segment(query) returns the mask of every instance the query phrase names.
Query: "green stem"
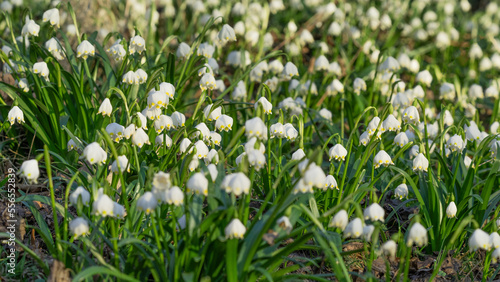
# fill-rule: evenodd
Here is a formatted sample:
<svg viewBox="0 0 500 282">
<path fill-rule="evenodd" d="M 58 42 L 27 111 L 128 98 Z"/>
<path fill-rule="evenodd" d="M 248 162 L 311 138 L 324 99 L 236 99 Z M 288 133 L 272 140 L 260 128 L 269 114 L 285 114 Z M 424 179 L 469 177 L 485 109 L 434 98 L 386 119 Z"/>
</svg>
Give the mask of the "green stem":
<svg viewBox="0 0 500 282">
<path fill-rule="evenodd" d="M 49 150 L 47 145 L 44 145 L 44 153 L 47 175 L 48 175 L 50 195 L 51 200 L 51 204 L 53 215 L 53 219 L 55 232 L 56 242 L 56 246 L 57 252 L 56 257 L 60 260 L 62 261 L 60 255 L 61 257 L 62 247 L 59 241 L 61 240 L 60 235 L 59 227 L 58 218 L 55 199 L 55 194 L 52 176 L 50 156 L 49 154 Z"/>
</svg>

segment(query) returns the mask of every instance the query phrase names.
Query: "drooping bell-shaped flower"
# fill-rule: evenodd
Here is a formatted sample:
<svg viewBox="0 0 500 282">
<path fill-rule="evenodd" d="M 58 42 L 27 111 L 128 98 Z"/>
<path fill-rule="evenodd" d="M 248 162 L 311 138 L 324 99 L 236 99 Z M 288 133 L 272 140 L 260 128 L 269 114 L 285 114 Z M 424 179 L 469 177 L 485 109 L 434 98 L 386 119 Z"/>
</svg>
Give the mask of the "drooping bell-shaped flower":
<svg viewBox="0 0 500 282">
<path fill-rule="evenodd" d="M 137 210 L 145 212 L 147 215 L 154 211 L 158 203 L 158 202 L 153 193 L 148 191 L 143 194 L 137 201 Z"/>
<path fill-rule="evenodd" d="M 330 220 L 329 225 L 329 227 L 332 227 L 341 229 L 343 231 L 346 227 L 348 223 L 348 215 L 346 211 L 344 210 L 340 210 L 340 211 L 336 213 L 334 217 Z"/>
<path fill-rule="evenodd" d="M 469 245 L 470 251 L 477 251 L 478 249 L 482 249 L 488 251 L 492 248 L 491 247 L 490 237 L 487 233 L 480 229 L 476 229 L 473 233 L 469 240 Z"/>
<path fill-rule="evenodd" d="M 146 46 L 144 38 L 138 35 L 136 35 L 130 39 L 129 49 L 129 53 L 132 54 L 133 54 L 136 52 L 140 54 L 145 50 Z"/>
<path fill-rule="evenodd" d="M 88 208 L 90 199 L 90 194 L 84 187 L 80 186 L 79 186 L 70 194 L 69 199 L 69 200 L 71 204 L 76 206 L 78 203 L 78 199 L 81 199 L 83 205 L 87 206 Z"/>
<path fill-rule="evenodd" d="M 333 158 L 334 159 L 337 161 L 345 161 L 345 157 L 346 157 L 348 152 L 347 151 L 341 144 L 337 144 L 329 150 L 329 152 L 330 162 Z"/>
<path fill-rule="evenodd" d="M 17 121 L 18 124 L 21 124 L 25 122 L 24 119 L 24 115 L 21 109 L 17 106 L 13 106 L 11 110 L 8 113 L 8 114 L 7 118 L 11 125 L 12 125 Z"/>
<path fill-rule="evenodd" d="M 420 224 L 420 223 L 417 222 L 413 224 L 413 225 L 410 229 L 409 234 L 407 238 L 407 246 L 410 247 L 414 244 L 420 247 L 427 245 L 428 241 L 427 231 L 425 227 Z"/>
<path fill-rule="evenodd" d="M 77 56 L 78 58 L 82 57 L 83 59 L 87 59 L 89 55 L 90 56 L 94 56 L 95 54 L 95 48 L 89 41 L 85 40 L 78 45 L 77 50 Z"/>
<path fill-rule="evenodd" d="M 383 222 L 384 220 L 385 212 L 383 208 L 377 203 L 374 203 L 372 204 L 364 210 L 364 214 L 365 220 L 368 219 L 372 220 L 373 221 L 378 221 L 376 220 Z"/>
<path fill-rule="evenodd" d="M 246 232 L 246 228 L 241 222 L 239 219 L 235 218 L 229 223 L 225 229 L 225 235 L 226 239 L 243 239 L 244 235 Z"/>
<path fill-rule="evenodd" d="M 401 183 L 403 184 L 398 185 L 395 190 L 394 195 L 401 200 L 404 198 L 408 197 L 408 188 L 406 184 L 405 183 Z"/>
<path fill-rule="evenodd" d="M 31 159 L 33 160 L 24 161 L 21 166 L 18 173 L 19 174 L 23 177 L 26 178 L 29 183 L 37 183 L 37 180 L 40 174 L 38 165 L 38 161 L 35 159 Z"/>
<path fill-rule="evenodd" d="M 187 190 L 187 192 L 192 192 L 196 194 L 201 194 L 207 196 L 208 194 L 208 181 L 204 175 L 204 174 L 200 172 L 196 173 L 191 176 L 186 184 Z"/>
<path fill-rule="evenodd" d="M 386 167 L 392 164 L 394 164 L 390 156 L 383 150 L 380 150 L 375 156 L 374 160 L 374 164 L 375 168 L 377 168 L 381 166 L 385 166 Z"/>
<path fill-rule="evenodd" d="M 107 154 L 101 147 L 97 142 L 93 142 L 84 148 L 82 157 L 88 161 L 91 165 L 96 164 L 103 164 L 106 162 L 107 158 Z"/>
<path fill-rule="evenodd" d="M 429 162 L 423 153 L 419 153 L 415 158 L 413 161 L 413 170 L 416 171 L 427 171 L 429 163 Z"/>
<path fill-rule="evenodd" d="M 22 29 L 21 34 L 23 37 L 30 36 L 38 36 L 40 28 L 40 26 L 39 25 L 35 23 L 35 21 L 30 19 L 29 16 L 26 16 L 26 19 L 25 24 Z"/>
<path fill-rule="evenodd" d="M 358 238 L 362 235 L 363 231 L 363 223 L 361 219 L 360 218 L 356 218 L 349 222 L 344 230 L 343 235 L 344 233 L 344 238 Z"/>
<path fill-rule="evenodd" d="M 87 220 L 81 217 L 76 217 L 78 218 L 75 218 L 69 222 L 69 227 L 71 234 L 72 234 L 77 238 L 81 236 L 85 236 L 85 235 L 89 234 L 89 226 Z"/>
<path fill-rule="evenodd" d="M 110 98 L 105 98 L 101 104 L 98 110 L 98 114 L 103 114 L 101 115 L 106 116 L 110 117 L 113 110 L 111 103 L 109 99 Z"/>
<path fill-rule="evenodd" d="M 43 18 L 43 22 L 48 22 L 53 26 L 57 27 L 58 29 L 60 26 L 60 19 L 59 10 L 56 8 L 55 8 L 45 11 L 42 17 Z"/>
</svg>

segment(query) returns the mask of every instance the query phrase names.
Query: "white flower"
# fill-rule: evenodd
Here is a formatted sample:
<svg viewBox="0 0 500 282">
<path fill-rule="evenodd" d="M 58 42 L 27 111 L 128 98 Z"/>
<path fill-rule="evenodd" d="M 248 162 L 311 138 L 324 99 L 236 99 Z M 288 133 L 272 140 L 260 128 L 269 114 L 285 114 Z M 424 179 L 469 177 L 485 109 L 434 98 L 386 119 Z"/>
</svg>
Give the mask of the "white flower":
<svg viewBox="0 0 500 282">
<path fill-rule="evenodd" d="M 222 114 L 216 121 L 215 126 L 217 130 L 223 131 L 223 130 L 227 132 L 231 130 L 232 130 L 233 120 L 233 118 L 227 115 Z"/>
<path fill-rule="evenodd" d="M 324 189 L 326 182 L 326 176 L 322 169 L 314 163 L 311 163 L 304 174 L 303 177 L 304 184 L 310 186 L 315 187 L 320 189 Z"/>
<path fill-rule="evenodd" d="M 212 182 L 215 182 L 217 178 L 218 174 L 217 166 L 214 164 L 209 164 L 207 167 L 208 170 L 211 177 Z"/>
<path fill-rule="evenodd" d="M 413 106 L 409 106 L 411 107 L 406 108 L 403 114 L 403 119 L 405 123 L 411 123 L 415 124 L 415 125 L 419 123 L 419 114 L 417 108 Z"/>
<path fill-rule="evenodd" d="M 370 137 L 374 134 L 377 130 L 378 128 L 378 132 L 381 133 L 381 127 L 379 127 L 380 119 L 379 117 L 374 117 L 369 123 L 367 127 L 367 132 Z"/>
<path fill-rule="evenodd" d="M 383 150 L 380 150 L 375 156 L 374 161 L 374 165 L 376 169 L 382 165 L 386 167 L 390 165 L 390 164 L 394 164 L 392 161 L 391 157 Z"/>
<path fill-rule="evenodd" d="M 373 232 L 375 228 L 375 226 L 371 225 L 367 225 L 363 227 L 362 235 L 364 240 L 368 242 L 370 242 L 372 237 Z"/>
<path fill-rule="evenodd" d="M 246 227 L 243 225 L 239 219 L 235 218 L 229 223 L 225 229 L 225 235 L 226 239 L 243 239 L 244 235 L 246 231 Z"/>
<path fill-rule="evenodd" d="M 415 79 L 416 81 L 425 85 L 428 87 L 431 85 L 433 78 L 431 74 L 428 70 L 423 70 L 417 74 Z"/>
<path fill-rule="evenodd" d="M 322 55 L 317 58 L 316 59 L 314 66 L 314 70 L 317 71 L 327 71 L 329 68 L 329 63 L 327 58 L 323 55 Z"/>
<path fill-rule="evenodd" d="M 57 8 L 55 8 L 45 11 L 42 17 L 43 18 L 43 22 L 50 22 L 51 25 L 59 28 L 60 26 L 60 17 L 59 12 Z"/>
<path fill-rule="evenodd" d="M 354 92 L 358 95 L 359 95 L 361 91 L 366 91 L 366 87 L 367 87 L 366 83 L 363 79 L 359 78 L 356 78 L 353 83 Z"/>
<path fill-rule="evenodd" d="M 242 67 L 247 66 L 251 64 L 250 53 L 247 51 L 244 52 L 244 56 L 243 61 L 242 63 L 241 52 L 239 51 L 232 51 L 227 57 L 227 63 L 232 66 L 235 67 Z"/>
<path fill-rule="evenodd" d="M 397 246 L 396 242 L 392 240 L 389 240 L 383 244 L 380 249 L 381 253 L 390 257 L 391 260 L 394 260 L 396 256 Z"/>
<path fill-rule="evenodd" d="M 44 47 L 58 60 L 63 60 L 65 55 L 63 51 L 64 50 L 57 38 L 50 38 L 44 45 Z"/>
<path fill-rule="evenodd" d="M 324 108 L 319 111 L 319 115 L 323 118 L 327 120 L 332 121 L 332 112 L 328 110 L 325 108 Z"/>
<path fill-rule="evenodd" d="M 398 185 L 395 190 L 394 195 L 401 200 L 408 197 L 408 188 L 406 184 L 405 183 L 401 183 L 403 184 Z"/>
<path fill-rule="evenodd" d="M 343 231 L 346 227 L 348 223 L 348 215 L 346 211 L 344 210 L 340 210 L 340 211 L 336 213 L 334 217 L 330 220 L 329 225 L 329 227 L 339 228 Z"/>
<path fill-rule="evenodd" d="M 169 129 L 173 128 L 173 122 L 172 118 L 166 115 L 160 115 L 160 117 L 154 121 L 153 125 L 154 125 L 155 130 L 159 135 L 164 129 L 171 130 Z"/>
<path fill-rule="evenodd" d="M 381 64 L 380 65 L 378 70 L 382 72 L 394 72 L 400 69 L 400 65 L 398 61 L 394 58 L 390 56 Z"/>
<path fill-rule="evenodd" d="M 333 175 L 330 175 L 326 176 L 324 189 L 322 190 L 327 190 L 328 188 L 333 189 L 339 189 L 337 182 Z"/>
<path fill-rule="evenodd" d="M 481 86 L 477 84 L 472 84 L 474 85 L 471 85 L 468 92 L 469 98 L 471 98 L 473 100 L 480 99 L 484 98 L 484 95 L 483 90 Z"/>
<path fill-rule="evenodd" d="M 270 127 L 270 132 L 271 138 L 277 137 L 278 138 L 284 138 L 285 136 L 284 127 L 281 123 L 277 122 L 279 123 L 272 124 Z"/>
<path fill-rule="evenodd" d="M 427 171 L 429 163 L 429 162 L 423 153 L 419 153 L 415 158 L 413 161 L 413 170 L 416 171 Z"/>
<path fill-rule="evenodd" d="M 33 73 L 38 74 L 46 80 L 48 81 L 49 71 L 47 64 L 44 62 L 38 62 L 33 65 Z"/>
<path fill-rule="evenodd" d="M 101 104 L 98 111 L 98 114 L 103 114 L 101 115 L 110 117 L 113 110 L 111 103 L 109 99 L 110 98 L 105 98 Z"/>
<path fill-rule="evenodd" d="M 114 215 L 114 203 L 108 195 L 102 194 L 102 187 L 99 194 L 97 198 L 93 203 L 93 209 L 92 213 L 96 215 L 99 215 L 105 217 Z"/>
<path fill-rule="evenodd" d="M 251 137 L 256 137 L 262 140 L 267 140 L 267 127 L 263 121 L 258 117 L 245 121 L 245 132 L 248 139 L 253 138 Z"/>
<path fill-rule="evenodd" d="M 257 109 L 259 104 L 260 103 L 263 109 L 266 114 L 272 114 L 272 105 L 265 97 L 261 97 L 254 105 L 255 109 Z"/>
<path fill-rule="evenodd" d="M 361 134 L 360 139 L 360 144 L 363 144 L 365 147 L 370 141 L 370 136 L 368 132 L 369 131 L 365 131 L 365 132 Z"/>
<path fill-rule="evenodd" d="M 134 54 L 136 52 L 140 54 L 144 51 L 146 46 L 144 38 L 138 35 L 136 35 L 130 39 L 129 52 L 130 54 Z"/>
<path fill-rule="evenodd" d="M 249 151 L 245 153 L 247 153 L 249 165 L 255 168 L 255 170 L 259 171 L 266 163 L 266 160 L 264 155 L 261 151 L 253 149 Z"/>
<path fill-rule="evenodd" d="M 197 140 L 199 141 L 195 142 L 194 146 L 196 149 L 196 156 L 199 160 L 200 159 L 207 157 L 209 150 L 207 146 L 202 140 Z"/>
<path fill-rule="evenodd" d="M 338 77 L 341 77 L 342 75 L 342 69 L 338 63 L 336 62 L 332 62 L 328 67 L 328 72 L 333 74 Z"/>
<path fill-rule="evenodd" d="M 33 160 L 24 161 L 21 166 L 18 173 L 22 176 L 26 178 L 29 183 L 37 183 L 37 180 L 40 174 L 38 165 L 38 161 L 35 159 L 31 159 Z"/>
<path fill-rule="evenodd" d="M 29 19 L 29 16 L 26 16 L 26 20 L 25 24 L 22 29 L 21 35 L 24 37 L 30 35 L 34 36 L 38 36 L 40 28 L 41 27 L 37 24 L 36 24 L 34 20 Z"/>
<path fill-rule="evenodd" d="M 493 263 L 497 263 L 500 258 L 500 248 L 496 248 L 493 252 L 492 255 L 492 259 Z M 465 2 L 469 3 L 468 1 L 463 1 L 461 2 Z"/>
<path fill-rule="evenodd" d="M 414 244 L 420 247 L 427 245 L 428 241 L 427 231 L 425 227 L 424 227 L 419 223 L 417 222 L 413 224 L 413 225 L 410 229 L 409 234 L 407 238 L 407 246 L 410 247 Z"/>
<path fill-rule="evenodd" d="M 491 248 L 490 236 L 487 233 L 480 229 L 476 229 L 473 233 L 469 240 L 469 245 L 470 251 L 477 251 L 478 249 L 482 249 L 488 252 Z"/>
<path fill-rule="evenodd" d="M 16 82 L 17 86 L 23 90 L 23 92 L 27 92 L 29 91 L 29 87 L 28 80 L 25 78 L 21 78 L 18 82 L 16 79 Z"/>
<path fill-rule="evenodd" d="M 453 84 L 444 82 L 440 87 L 440 97 L 441 99 L 450 100 L 454 100 L 455 98 L 455 87 Z"/>
<path fill-rule="evenodd" d="M 142 112 L 143 116 L 146 116 L 148 119 L 153 120 L 158 119 L 160 116 L 162 112 L 163 111 L 159 108 L 154 107 L 150 108 L 151 107 L 146 107 Z"/>
<path fill-rule="evenodd" d="M 337 161 L 345 161 L 345 158 L 348 152 L 347 151 L 341 144 L 337 144 L 329 150 L 329 155 L 330 159 L 329 160 L 335 159 Z"/>
<path fill-rule="evenodd" d="M 213 74 L 209 73 L 205 73 L 202 77 L 199 84 L 200 85 L 200 89 L 203 91 L 208 90 L 206 89 L 214 90 L 216 86 L 216 82 L 214 77 Z"/>
<path fill-rule="evenodd" d="M 292 154 L 292 156 L 291 160 L 300 160 L 306 156 L 304 151 L 303 150 L 299 148 L 299 149 Z"/>
<path fill-rule="evenodd" d="M 295 140 L 298 136 L 298 131 L 294 128 L 292 124 L 288 123 L 286 123 L 283 128 L 284 130 L 284 134 L 287 140 Z"/>
<path fill-rule="evenodd" d="M 290 233 L 293 227 L 288 217 L 286 216 L 281 216 L 277 221 L 277 225 L 282 229 L 288 234 Z"/>
<path fill-rule="evenodd" d="M 111 166 L 111 171 L 115 173 L 118 173 L 119 171 L 124 172 L 125 170 L 129 172 L 130 171 L 128 158 L 124 155 L 120 156 L 118 156 L 117 160 L 114 161 Z M 119 164 L 119 167 L 121 168 L 118 168 L 118 164 Z M 118 162 L 117 161 L 118 159 Z"/>
<path fill-rule="evenodd" d="M 221 113 L 222 107 L 218 107 L 214 109 L 212 109 L 213 104 L 211 104 L 207 106 L 203 110 L 205 118 L 209 121 L 216 120 L 221 116 Z"/>
<path fill-rule="evenodd" d="M 148 129 L 147 126 L 147 120 L 146 116 L 142 113 L 141 112 L 137 112 L 136 114 L 139 119 L 141 123 L 141 128 L 146 130 Z M 134 128 L 134 132 L 131 132 L 131 136 L 135 131 L 135 126 Z"/>
<path fill-rule="evenodd" d="M 402 132 L 395 136 L 394 141 L 393 143 L 397 145 L 402 148 L 403 147 L 409 142 L 409 140 L 405 132 Z"/>
<path fill-rule="evenodd" d="M 383 208 L 377 203 L 374 203 L 372 204 L 364 210 L 364 214 L 365 220 L 367 219 L 371 219 L 372 221 L 376 221 L 378 220 L 382 222 L 384 221 L 385 212 Z"/>
<path fill-rule="evenodd" d="M 170 148 L 172 144 L 172 140 L 169 136 L 165 134 L 160 134 L 162 135 L 158 135 L 155 139 L 155 145 L 157 146 L 161 146 L 166 145 L 166 147 Z"/>
<path fill-rule="evenodd" d="M 128 84 L 130 85 L 134 85 L 132 84 L 138 85 L 139 83 L 139 78 L 135 72 L 133 71 L 128 71 L 127 73 L 123 75 L 122 79 L 122 83 Z"/>
<path fill-rule="evenodd" d="M 142 84 L 147 82 L 148 75 L 147 74 L 143 69 L 137 69 L 135 73 L 139 80 L 139 84 Z"/>
<path fill-rule="evenodd" d="M 149 137 L 145 131 L 141 128 L 138 128 L 132 137 L 132 144 L 140 148 L 145 144 L 150 145 Z"/>
<path fill-rule="evenodd" d="M 17 123 L 21 124 L 25 122 L 24 119 L 24 115 L 21 109 L 17 106 L 13 106 L 11 110 L 8 113 L 8 114 L 7 118 L 11 125 L 13 125 L 17 120 Z"/>
<path fill-rule="evenodd" d="M 89 41 L 85 40 L 78 45 L 77 50 L 77 56 L 78 58 L 82 57 L 83 59 L 87 59 L 89 55 L 90 56 L 94 56 L 95 54 L 95 48 Z"/>
<path fill-rule="evenodd" d="M 86 189 L 81 186 L 80 186 L 76 188 L 74 192 L 70 194 L 69 199 L 69 200 L 71 204 L 76 206 L 78 204 L 78 200 L 80 197 L 83 204 L 88 207 L 90 199 L 90 194 Z"/>
<path fill-rule="evenodd" d="M 148 191 L 143 194 L 137 201 L 137 209 L 146 213 L 147 214 L 149 214 L 154 211 L 156 207 L 158 202 L 153 193 Z"/>
<path fill-rule="evenodd" d="M 110 53 L 113 58 L 118 62 L 123 60 L 126 54 L 126 50 L 124 48 L 120 43 L 121 40 L 117 40 L 112 46 L 105 51 L 109 53 Z"/>
<path fill-rule="evenodd" d="M 176 111 L 177 112 L 172 113 L 171 117 L 173 122 L 173 126 L 176 128 L 184 127 L 185 125 L 185 119 L 186 121 L 185 115 L 181 113 Z"/>
<path fill-rule="evenodd" d="M 477 141 L 481 140 L 481 133 L 477 125 L 474 121 L 470 121 L 470 126 L 464 125 L 464 129 L 466 134 L 466 139 L 470 141 Z"/>
<path fill-rule="evenodd" d="M 236 196 L 240 196 L 243 192 L 245 194 L 249 194 L 250 189 L 251 185 L 251 181 L 250 180 L 244 173 L 238 172 L 239 173 L 235 173 L 227 175 L 223 181 L 224 185 L 224 188 L 222 184 L 221 183 L 221 188 L 225 189 L 227 193 L 231 192 Z"/>
<path fill-rule="evenodd" d="M 176 56 L 179 58 L 185 58 L 189 56 L 190 54 L 190 46 L 187 44 L 183 42 L 181 42 L 178 46 L 176 53 Z"/>
<path fill-rule="evenodd" d="M 401 129 L 400 122 L 391 114 L 389 115 L 388 115 L 386 119 L 383 121 L 381 131 L 383 132 L 388 131 L 392 131 L 394 132 Z"/>
<path fill-rule="evenodd" d="M 89 232 L 89 227 L 88 223 L 84 218 L 80 217 L 77 217 L 70 221 L 69 226 L 70 231 L 75 237 L 76 238 L 87 235 Z"/>
<path fill-rule="evenodd" d="M 358 238 L 362 235 L 363 231 L 363 224 L 361 219 L 359 218 L 355 218 L 355 219 L 349 222 L 344 230 L 343 235 L 344 233 L 344 238 Z"/>
<path fill-rule="evenodd" d="M 279 74 L 283 72 L 284 68 L 283 64 L 278 60 L 274 60 L 269 63 L 268 66 L 270 72 L 275 74 Z"/>
<path fill-rule="evenodd" d="M 452 218 L 456 216 L 457 210 L 456 204 L 452 201 L 453 202 L 450 202 L 446 210 L 446 213 L 448 218 Z"/>
<path fill-rule="evenodd" d="M 225 44 L 229 41 L 237 41 L 235 32 L 233 28 L 227 24 L 224 24 L 222 28 L 219 32 L 217 36 L 219 40 L 220 44 L 221 42 L 223 46 Z"/>
<path fill-rule="evenodd" d="M 201 43 L 198 48 L 197 53 L 198 56 L 203 56 L 207 58 L 211 58 L 215 50 L 214 46 L 211 45 L 205 42 L 206 43 Z"/>
<path fill-rule="evenodd" d="M 182 154 L 186 152 L 191 145 L 193 143 L 187 138 L 183 138 L 179 146 L 179 154 Z M 192 146 L 187 153 L 191 153 L 193 149 Z"/>
<path fill-rule="evenodd" d="M 339 93 L 344 93 L 344 87 L 342 83 L 337 79 L 334 79 L 331 84 L 328 85 L 326 89 L 326 92 L 328 96 L 333 96 Z"/>
<path fill-rule="evenodd" d="M 202 194 L 206 196 L 208 195 L 208 181 L 204 175 L 203 173 L 197 172 L 199 173 L 194 173 L 189 179 L 186 184 L 187 190 L 187 192 L 191 192 L 191 191 L 196 194 Z"/>
<path fill-rule="evenodd" d="M 167 191 L 166 199 L 166 203 L 177 206 L 179 206 L 184 203 L 184 194 L 180 188 L 176 186 L 174 186 Z"/>
<path fill-rule="evenodd" d="M 124 135 L 125 128 L 121 125 L 117 123 L 111 123 L 106 126 L 106 131 L 110 136 L 110 137 L 114 142 L 118 142 L 124 137 L 123 133 Z"/>
<path fill-rule="evenodd" d="M 133 124 L 131 124 L 125 128 L 124 135 L 125 138 L 128 139 L 135 133 L 136 128 L 135 124 L 131 123 Z M 145 127 L 145 124 L 144 125 Z"/>
<path fill-rule="evenodd" d="M 171 83 L 165 82 L 163 82 L 159 84 L 159 91 L 164 93 L 170 98 L 168 99 L 173 99 L 175 94 L 175 88 Z"/>
<path fill-rule="evenodd" d="M 106 162 L 107 158 L 107 154 L 100 146 L 97 142 L 93 142 L 84 148 L 82 157 L 86 159 L 91 165 L 96 164 L 103 164 Z"/>
<path fill-rule="evenodd" d="M 490 241 L 491 247 L 496 249 L 499 248 L 500 248 L 500 235 L 496 232 L 492 232 L 494 233 L 491 233 L 489 237 L 490 237 Z"/>
<path fill-rule="evenodd" d="M 293 76 L 299 76 L 298 70 L 296 66 L 291 62 L 287 62 L 284 67 L 281 73 L 282 78 L 286 80 L 290 80 Z"/>
<path fill-rule="evenodd" d="M 499 91 L 498 91 L 497 87 L 492 85 L 493 86 L 488 87 L 485 91 L 485 97 L 491 98 L 498 99 L 499 95 Z"/>
<path fill-rule="evenodd" d="M 255 137 L 251 137 L 244 145 L 245 149 L 245 152 L 249 152 L 252 150 L 256 149 L 260 151 L 261 153 L 265 153 L 265 145 L 261 142 L 257 143 L 258 141 L 259 140 Z"/>
<path fill-rule="evenodd" d="M 456 134 L 447 140 L 446 146 L 453 152 L 457 151 L 461 152 L 465 147 L 464 141 L 463 141 L 462 137 Z"/>
</svg>

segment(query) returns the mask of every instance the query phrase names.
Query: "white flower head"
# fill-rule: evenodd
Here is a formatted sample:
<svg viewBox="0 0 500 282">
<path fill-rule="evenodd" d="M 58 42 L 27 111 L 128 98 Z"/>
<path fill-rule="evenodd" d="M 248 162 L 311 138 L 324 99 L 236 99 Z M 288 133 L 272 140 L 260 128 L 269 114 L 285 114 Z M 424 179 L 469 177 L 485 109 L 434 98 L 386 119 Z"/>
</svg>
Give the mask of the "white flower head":
<svg viewBox="0 0 500 282">
<path fill-rule="evenodd" d="M 409 247 L 413 245 L 414 244 L 420 247 L 427 245 L 428 241 L 427 231 L 425 227 L 420 224 L 421 223 L 415 222 L 410 229 L 409 234 L 407 238 L 407 246 Z"/>
<path fill-rule="evenodd" d="M 81 217 L 76 217 L 78 218 L 75 218 L 69 222 L 69 227 L 71 234 L 72 234 L 77 238 L 81 236 L 85 236 L 85 235 L 89 234 L 89 227 L 88 223 L 85 219 Z"/>
<path fill-rule="evenodd" d="M 348 223 L 348 215 L 346 211 L 344 210 L 340 210 L 340 211 L 336 213 L 334 217 L 333 216 L 329 223 L 329 227 L 339 228 L 343 231 L 347 225 Z"/>
<path fill-rule="evenodd" d="M 225 229 L 225 235 L 226 239 L 243 239 L 244 235 L 246 232 L 246 228 L 241 222 L 239 219 L 235 218 L 229 223 Z"/>
<path fill-rule="evenodd" d="M 21 124 L 25 122 L 24 119 L 24 115 L 21 109 L 17 106 L 13 106 L 11 110 L 9 112 L 7 118 L 11 125 L 13 125 L 17 120 L 17 123 Z"/>
</svg>

